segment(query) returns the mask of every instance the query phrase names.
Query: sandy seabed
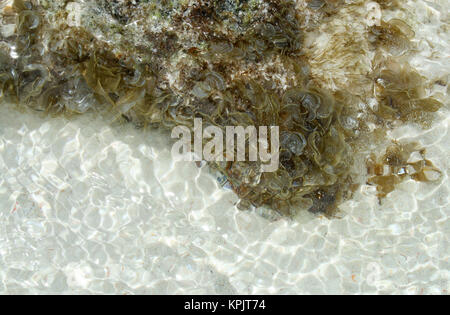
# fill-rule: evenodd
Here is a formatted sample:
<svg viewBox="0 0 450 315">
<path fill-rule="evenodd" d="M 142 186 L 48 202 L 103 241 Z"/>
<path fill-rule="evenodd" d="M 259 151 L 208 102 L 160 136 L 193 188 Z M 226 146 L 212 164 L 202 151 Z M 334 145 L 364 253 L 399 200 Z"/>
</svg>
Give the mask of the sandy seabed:
<svg viewBox="0 0 450 315">
<path fill-rule="evenodd" d="M 431 130 L 413 137 L 427 147 L 429 156 L 447 174 L 439 186 L 406 181 L 379 206 L 373 187 L 363 186 L 352 201 L 343 204 L 344 219 L 329 219 L 305 215 L 297 221 L 282 220 L 271 222 L 252 212 L 240 212 L 235 207 L 236 198 L 232 192 L 223 190 L 208 172 L 191 163 L 172 161 L 167 135 L 142 133 L 129 126 L 113 128 L 89 114 L 72 121 L 61 119 L 43 119 L 2 106 L 0 116 L 0 293 L 81 293 L 216 294 L 381 293 L 442 294 L 448 292 L 449 284 L 450 187 L 448 178 L 449 118 L 444 119 Z"/>
<path fill-rule="evenodd" d="M 237 199 L 233 193 L 220 187 L 214 177 L 204 168 L 200 169 L 193 163 L 173 162 L 167 135 L 156 131 L 142 132 L 130 126 L 113 127 L 91 113 L 69 120 L 62 118 L 43 118 L 33 113 L 21 112 L 3 103 L 0 107 L 0 294 L 90 294 L 356 294 L 448 294 L 450 273 L 450 193 L 449 168 L 450 146 L 448 106 L 439 112 L 439 118 L 430 130 L 424 131 L 408 125 L 390 133 L 392 139 L 417 141 L 427 149 L 427 156 L 445 173 L 440 184 L 427 184 L 405 181 L 379 205 L 373 186 L 362 186 L 353 199 L 342 205 L 343 219 L 330 219 L 304 214 L 296 221 L 284 220 L 270 221 L 255 212 L 240 212 L 235 207 Z M 430 78 L 439 78 L 450 72 L 448 34 L 439 34 L 434 26 L 433 17 L 449 14 L 436 8 L 449 8 L 447 1 L 429 1 L 423 17 L 424 25 L 416 34 L 419 42 L 427 38 L 430 44 L 413 60 L 413 65 Z"/>
</svg>

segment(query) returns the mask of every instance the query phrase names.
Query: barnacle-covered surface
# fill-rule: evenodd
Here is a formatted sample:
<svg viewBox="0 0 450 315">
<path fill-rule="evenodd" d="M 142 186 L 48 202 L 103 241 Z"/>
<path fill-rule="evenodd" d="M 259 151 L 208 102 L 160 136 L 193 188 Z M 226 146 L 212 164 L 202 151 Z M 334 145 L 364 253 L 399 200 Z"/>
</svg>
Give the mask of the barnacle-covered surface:
<svg viewBox="0 0 450 315">
<path fill-rule="evenodd" d="M 386 130 L 395 122 L 414 122 L 428 128 L 434 114 L 443 106 L 439 100 L 428 95 L 426 80 L 408 64 L 407 54 L 413 49 L 414 32 L 405 21 L 395 18 L 386 21 L 379 19 L 361 19 L 357 25 L 349 20 L 396 3 L 384 2 L 380 5 L 358 1 L 348 4 L 343 1 L 271 1 L 86 1 L 80 2 L 15 0 L 3 9 L 3 23 L 14 23 L 15 32 L 3 35 L 2 88 L 5 99 L 43 112 L 77 114 L 92 110 L 100 112 L 112 122 L 128 121 L 139 127 L 159 127 L 168 128 L 178 125 L 193 126 L 194 117 L 202 117 L 205 125 L 226 126 L 279 126 L 281 133 L 281 167 L 276 173 L 262 173 L 260 163 L 211 163 L 211 167 L 227 177 L 227 182 L 241 199 L 240 208 L 265 206 L 285 215 L 293 215 L 300 209 L 331 215 L 337 207 L 362 182 L 352 168 L 364 143 L 383 141 Z M 311 42 L 316 35 L 332 43 L 323 48 L 320 40 Z M 367 108 L 370 101 L 377 103 L 373 108 Z"/>
<path fill-rule="evenodd" d="M 444 1 L 372 1 L 307 0 L 303 1 L 57 1 L 1 1 L 0 77 L 2 104 L 0 119 L 0 205 L 0 292 L 15 293 L 371 293 L 448 293 L 448 60 L 448 25 Z M 234 195 L 220 190 L 202 168 L 171 161 L 166 137 L 149 128 L 169 129 L 176 124 L 192 125 L 193 117 L 202 117 L 210 124 L 277 124 L 281 126 L 281 169 L 275 174 L 259 174 L 259 163 L 212 164 L 225 188 L 233 188 Z M 348 216 L 332 221 L 300 211 L 298 219 L 301 223 L 282 220 L 266 221 L 257 214 L 274 219 L 306 209 L 314 213 L 334 214 L 338 205 Z M 233 211 L 237 194 L 240 198 L 239 209 L 257 206 L 256 212 Z M 13 112 L 6 103 L 19 104 L 24 113 Z"/>
</svg>

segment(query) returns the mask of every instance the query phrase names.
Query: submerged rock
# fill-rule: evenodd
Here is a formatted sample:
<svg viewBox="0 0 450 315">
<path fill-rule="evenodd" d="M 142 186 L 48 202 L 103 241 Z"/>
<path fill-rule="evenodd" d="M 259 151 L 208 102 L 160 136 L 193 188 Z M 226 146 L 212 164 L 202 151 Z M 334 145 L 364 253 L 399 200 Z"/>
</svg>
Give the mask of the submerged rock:
<svg viewBox="0 0 450 315">
<path fill-rule="evenodd" d="M 265 206 L 284 215 L 291 216 L 301 209 L 332 215 L 342 201 L 349 197 L 361 181 L 354 166 L 365 160 L 371 144 L 384 142 L 387 130 L 396 122 L 415 122 L 426 128 L 442 104 L 425 93 L 426 80 L 407 64 L 407 55 L 412 48 L 413 30 L 403 21 L 396 19 L 360 25 L 344 39 L 336 35 L 336 41 L 330 41 L 318 56 L 311 53 L 310 37 L 325 24 L 332 25 L 334 16 L 350 15 L 360 16 L 369 1 L 248 0 L 205 1 L 201 0 L 115 1 L 93 0 L 83 1 L 49 0 L 35 1 L 1 1 L 0 84 L 1 97 L 36 110 L 51 113 L 80 114 L 90 110 L 96 110 L 112 121 L 130 122 L 141 128 L 150 127 L 170 128 L 180 124 L 193 128 L 194 118 L 203 118 L 205 124 L 212 126 L 280 126 L 280 169 L 275 173 L 261 173 L 261 162 L 211 162 L 210 166 L 223 175 L 227 182 L 242 200 L 240 208 Z M 394 8 L 396 1 L 378 1 L 382 8 Z M 335 77 L 346 76 L 346 80 L 334 81 L 328 69 L 339 72 Z M 373 177 L 369 183 L 386 186 L 386 181 Z M 391 188 L 382 189 L 384 196 Z M 368 106 L 375 99 L 376 107 Z M 424 179 L 417 170 L 417 179 Z"/>
</svg>

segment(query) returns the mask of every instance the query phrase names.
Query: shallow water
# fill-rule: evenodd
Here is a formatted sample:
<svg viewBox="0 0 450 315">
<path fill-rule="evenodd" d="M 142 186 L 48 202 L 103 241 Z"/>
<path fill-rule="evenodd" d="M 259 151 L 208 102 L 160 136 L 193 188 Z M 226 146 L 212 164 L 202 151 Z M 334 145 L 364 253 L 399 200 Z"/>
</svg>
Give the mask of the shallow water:
<svg viewBox="0 0 450 315">
<path fill-rule="evenodd" d="M 256 213 L 237 211 L 235 194 L 221 188 L 205 168 L 200 169 L 193 163 L 172 163 L 167 136 L 156 132 L 140 132 L 129 126 L 113 127 L 89 114 L 69 121 L 63 118 L 43 119 L 32 113 L 21 113 L 2 104 L 0 114 L 0 293 L 127 293 L 224 294 L 373 293 L 446 294 L 449 288 L 450 185 L 448 178 L 449 118 L 442 117 L 442 121 L 429 131 L 415 135 L 413 129 L 398 132 L 410 135 L 428 148 L 428 156 L 445 174 L 440 185 L 405 182 L 379 206 L 373 187 L 362 186 L 354 199 L 343 205 L 344 218 L 330 220 L 305 214 L 298 222 L 284 220 L 268 221 Z"/>
<path fill-rule="evenodd" d="M 434 92 L 443 93 L 447 103 L 433 127 L 425 132 L 409 125 L 393 131 L 390 138 L 420 142 L 427 150 L 427 157 L 445 174 L 438 184 L 418 183 L 410 180 L 403 183 L 379 205 L 374 186 L 362 186 L 351 200 L 342 205 L 342 219 L 329 219 L 304 213 L 297 221 L 265 219 L 260 213 L 238 211 L 235 205 L 238 200 L 232 192 L 222 188 L 206 168 L 198 168 L 195 163 L 172 162 L 168 135 L 155 131 L 137 131 L 131 125 L 113 126 L 91 113 L 69 120 L 62 118 L 41 118 L 37 113 L 21 112 L 6 104 L 0 104 L 0 293 L 74 294 L 89 293 L 124 294 L 304 294 L 323 293 L 332 294 L 377 293 L 400 294 L 448 294 L 450 287 L 450 200 L 449 193 L 450 147 L 448 101 L 448 87 L 434 85 Z M 442 26 L 448 18 L 448 0 L 409 0 L 405 2 L 420 24 L 414 25 L 419 51 L 410 63 L 431 80 L 441 79 L 450 73 L 448 28 Z"/>
</svg>

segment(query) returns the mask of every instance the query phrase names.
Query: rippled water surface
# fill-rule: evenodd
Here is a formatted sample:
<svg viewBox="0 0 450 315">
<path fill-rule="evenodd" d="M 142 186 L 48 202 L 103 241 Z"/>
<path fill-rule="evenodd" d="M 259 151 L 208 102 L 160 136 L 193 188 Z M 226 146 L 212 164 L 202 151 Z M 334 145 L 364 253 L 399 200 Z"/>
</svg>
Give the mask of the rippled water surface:
<svg viewBox="0 0 450 315">
<path fill-rule="evenodd" d="M 306 215 L 297 222 L 283 220 L 268 221 L 256 213 L 238 211 L 235 207 L 236 198 L 233 193 L 220 188 L 212 176 L 192 163 L 172 163 L 167 135 L 136 131 L 132 126 L 112 127 L 89 114 L 69 121 L 63 118 L 44 119 L 30 113 L 21 113 L 2 104 L 0 114 L 0 293 L 187 293 L 191 294 L 216 293 L 266 294 L 329 293 L 446 293 L 449 288 L 449 239 L 450 221 L 448 165 L 450 138 L 448 132 L 449 118 L 442 117 L 440 123 L 425 133 L 407 128 L 398 132 L 422 143 L 428 150 L 428 156 L 446 173 L 440 185 L 421 184 L 411 181 L 404 182 L 380 207 L 372 187 L 363 186 L 354 199 L 343 205 L 345 218 L 331 220 Z"/>
<path fill-rule="evenodd" d="M 408 125 L 390 133 L 391 139 L 417 141 L 427 149 L 427 157 L 445 174 L 438 184 L 424 184 L 410 180 L 403 183 L 379 205 L 374 186 L 362 186 L 351 200 L 342 205 L 343 218 L 332 220 L 304 213 L 297 221 L 267 219 L 260 213 L 238 211 L 235 205 L 237 200 L 233 193 L 219 186 L 216 179 L 204 168 L 198 168 L 195 163 L 173 162 L 168 135 L 155 131 L 138 131 L 130 125 L 113 126 L 90 113 L 72 119 L 41 117 L 35 113 L 18 111 L 8 104 L 0 104 L 0 293 L 69 294 L 93 293 L 112 294 L 312 294 L 394 293 L 399 294 L 448 294 L 450 287 L 450 182 L 448 178 L 450 167 L 448 100 L 433 127 L 426 132 Z M 414 7 L 421 25 L 415 25 L 419 51 L 410 64 L 431 80 L 441 80 L 450 74 L 449 51 L 450 39 L 441 26 L 447 15 L 448 0 L 407 1 L 412 11 Z M 434 85 L 436 92 L 448 95 L 448 86 Z"/>
</svg>

